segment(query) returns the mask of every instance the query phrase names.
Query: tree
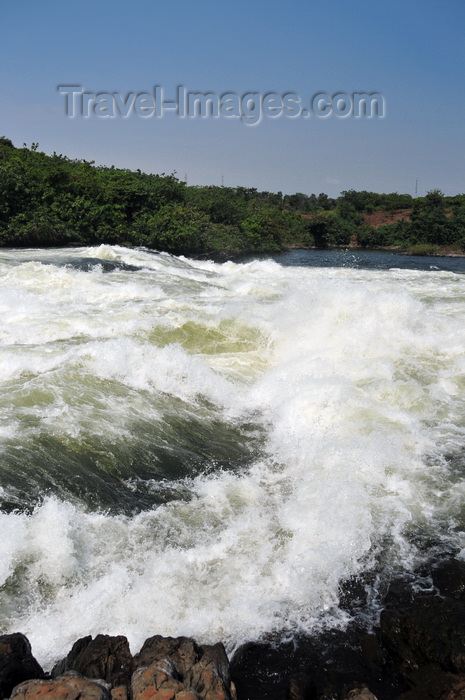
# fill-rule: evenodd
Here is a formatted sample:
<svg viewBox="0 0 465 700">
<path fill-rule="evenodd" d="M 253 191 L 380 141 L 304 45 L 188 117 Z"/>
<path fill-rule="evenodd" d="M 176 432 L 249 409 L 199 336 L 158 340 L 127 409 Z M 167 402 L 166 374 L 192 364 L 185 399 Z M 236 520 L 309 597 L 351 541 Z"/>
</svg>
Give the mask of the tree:
<svg viewBox="0 0 465 700">
<path fill-rule="evenodd" d="M 412 238 L 415 243 L 427 243 L 439 245 L 446 245 L 451 242 L 451 229 L 448 225 L 445 209 L 444 197 L 441 191 L 437 190 L 430 190 L 425 197 L 416 199 L 413 208 L 411 215 L 411 222 L 410 233 Z"/>
<path fill-rule="evenodd" d="M 143 213 L 134 224 L 133 233 L 136 242 L 151 248 L 169 252 L 173 254 L 191 254 L 205 251 L 205 235 L 209 219 L 203 212 L 188 205 L 176 203 L 171 203 L 163 206 L 155 213 Z"/>
</svg>

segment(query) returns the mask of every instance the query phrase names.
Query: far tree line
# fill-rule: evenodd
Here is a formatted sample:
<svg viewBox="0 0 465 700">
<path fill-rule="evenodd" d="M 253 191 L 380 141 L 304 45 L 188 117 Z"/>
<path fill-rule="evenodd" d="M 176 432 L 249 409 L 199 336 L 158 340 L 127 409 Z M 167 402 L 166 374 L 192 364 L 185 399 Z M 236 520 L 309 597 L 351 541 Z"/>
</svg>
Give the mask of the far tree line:
<svg viewBox="0 0 465 700">
<path fill-rule="evenodd" d="M 447 197 L 437 190 L 417 198 L 404 194 L 348 190 L 335 199 L 323 193 L 286 195 L 244 187 L 188 186 L 173 174 L 151 174 L 102 166 L 83 160 L 73 160 L 55 153 L 50 156 L 38 150 L 38 144 L 16 148 L 8 138 L 0 136 L 0 247 L 86 246 L 103 243 L 147 247 L 176 254 L 212 256 L 235 253 L 273 253 L 292 247 L 324 247 L 357 245 L 364 247 L 397 247 L 418 252 L 432 252 L 439 247 L 465 251 L 465 194 Z"/>
</svg>

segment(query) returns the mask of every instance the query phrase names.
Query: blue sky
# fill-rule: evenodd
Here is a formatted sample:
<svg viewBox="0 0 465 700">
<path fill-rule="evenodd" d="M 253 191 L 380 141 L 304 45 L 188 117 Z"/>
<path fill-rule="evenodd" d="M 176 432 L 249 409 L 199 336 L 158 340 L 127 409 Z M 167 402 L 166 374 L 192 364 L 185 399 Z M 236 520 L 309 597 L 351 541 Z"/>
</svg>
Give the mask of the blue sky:
<svg viewBox="0 0 465 700">
<path fill-rule="evenodd" d="M 289 1 L 159 0 L 40 0 L 1 0 L 2 38 L 0 45 L 0 134 L 11 138 L 16 146 L 38 142 L 40 150 L 148 172 L 175 173 L 190 184 L 242 185 L 270 191 L 338 194 L 347 188 L 414 193 L 417 177 L 419 195 L 435 187 L 450 195 L 465 191 L 465 126 L 464 49 L 465 5 L 462 0 L 365 0 Z M 67 117 L 57 86 L 75 84 L 92 93 L 153 93 L 154 85 L 162 85 L 167 99 L 173 99 L 180 83 L 192 92 L 277 94 L 296 93 L 306 105 L 315 93 L 378 92 L 386 99 L 384 118 L 316 118 L 265 117 L 255 127 L 233 118 L 181 118 L 172 113 L 156 118 L 142 118 L 133 113 L 127 118 Z"/>
</svg>

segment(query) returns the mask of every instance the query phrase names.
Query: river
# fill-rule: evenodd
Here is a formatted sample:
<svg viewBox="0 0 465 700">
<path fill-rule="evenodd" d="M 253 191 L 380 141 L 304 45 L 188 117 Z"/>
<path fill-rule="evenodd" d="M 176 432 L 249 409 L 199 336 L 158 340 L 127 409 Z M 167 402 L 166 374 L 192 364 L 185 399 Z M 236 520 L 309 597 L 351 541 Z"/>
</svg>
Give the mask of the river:
<svg viewBox="0 0 465 700">
<path fill-rule="evenodd" d="M 441 552 L 460 553 L 465 547 L 465 259 L 427 258 L 363 251 L 294 251 L 276 256 L 216 264 L 142 250 L 102 246 L 85 249 L 0 250 L 0 586 L 0 632 L 22 631 L 31 641 L 34 654 L 47 670 L 81 635 L 102 633 L 127 635 L 134 654 L 151 634 L 191 636 L 204 643 L 222 640 L 230 652 L 243 642 L 277 634 L 288 636 L 346 624 L 348 614 L 339 607 L 340 583 L 366 573 L 372 587 L 369 605 L 359 613 L 368 620 L 376 617 L 384 584 L 389 577 Z"/>
</svg>

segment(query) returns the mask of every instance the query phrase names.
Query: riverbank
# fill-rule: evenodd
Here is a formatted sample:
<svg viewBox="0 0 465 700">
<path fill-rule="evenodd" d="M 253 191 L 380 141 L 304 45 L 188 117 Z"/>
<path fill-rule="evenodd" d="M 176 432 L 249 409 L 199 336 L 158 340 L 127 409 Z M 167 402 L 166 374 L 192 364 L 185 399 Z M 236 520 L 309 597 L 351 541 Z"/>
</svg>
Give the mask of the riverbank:
<svg viewBox="0 0 465 700">
<path fill-rule="evenodd" d="M 227 250 L 216 251 L 199 255 L 193 255 L 191 258 L 201 260 L 210 260 L 220 264 L 228 261 L 237 262 L 254 258 L 261 258 L 272 257 L 289 252 L 302 250 L 319 251 L 344 251 L 349 250 L 352 252 L 383 252 L 392 253 L 401 256 L 436 257 L 445 258 L 465 258 L 465 252 L 456 250 L 451 248 L 434 246 L 416 246 L 409 248 L 405 248 L 398 246 L 382 246 L 371 248 L 356 245 L 344 246 L 330 246 L 327 248 L 319 248 L 315 246 L 306 246 L 296 245 L 294 246 L 289 246 L 279 253 L 275 251 L 266 252 L 258 254 L 253 252 L 249 253 L 231 251 Z"/>
<path fill-rule="evenodd" d="M 443 247 L 425 244 L 419 244 L 411 247 L 391 246 L 379 246 L 371 248 L 356 245 L 344 246 L 333 246 L 328 249 L 349 249 L 353 251 L 383 251 L 395 253 L 401 255 L 410 255 L 424 257 L 454 257 L 461 258 L 465 257 L 465 252 L 449 247 Z M 313 247 L 307 249 L 316 249 L 315 245 Z M 289 250 L 296 249 L 291 247 Z"/>
<path fill-rule="evenodd" d="M 426 256 L 431 257 L 446 257 L 461 258 L 465 257 L 465 252 L 447 247 L 431 246 L 422 244 L 408 248 L 402 248 L 398 246 L 377 248 L 374 250 L 384 250 L 389 251 L 403 255 L 412 255 L 424 257 Z"/>
</svg>

